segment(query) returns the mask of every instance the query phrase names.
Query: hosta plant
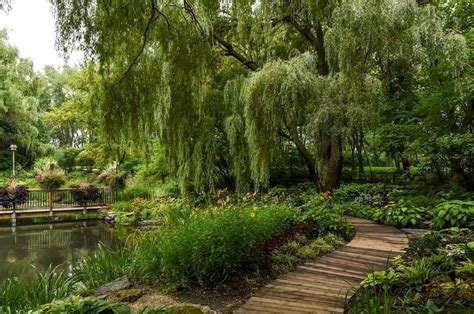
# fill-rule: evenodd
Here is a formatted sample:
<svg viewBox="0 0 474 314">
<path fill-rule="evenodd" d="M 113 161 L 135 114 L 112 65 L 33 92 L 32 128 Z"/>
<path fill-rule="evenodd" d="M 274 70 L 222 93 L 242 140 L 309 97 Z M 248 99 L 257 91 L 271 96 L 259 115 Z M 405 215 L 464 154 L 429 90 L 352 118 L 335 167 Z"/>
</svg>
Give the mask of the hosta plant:
<svg viewBox="0 0 474 314">
<path fill-rule="evenodd" d="M 446 201 L 440 204 L 434 208 L 433 213 L 433 224 L 438 228 L 444 228 L 450 226 L 461 226 L 466 225 L 474 220 L 474 201 L 450 200 L 452 201 Z"/>
<path fill-rule="evenodd" d="M 415 207 L 408 203 L 400 199 L 400 202 L 388 205 L 383 208 L 379 209 L 374 215 L 374 219 L 379 222 L 399 227 L 404 227 L 417 225 L 419 223 L 423 220 L 424 209 L 417 207 Z"/>
<path fill-rule="evenodd" d="M 388 289 L 394 282 L 398 281 L 400 277 L 399 273 L 396 272 L 391 270 L 386 270 L 388 271 L 382 270 L 384 271 L 376 271 L 371 273 L 362 281 L 361 286 L 365 288 L 380 286 L 385 289 Z"/>
</svg>

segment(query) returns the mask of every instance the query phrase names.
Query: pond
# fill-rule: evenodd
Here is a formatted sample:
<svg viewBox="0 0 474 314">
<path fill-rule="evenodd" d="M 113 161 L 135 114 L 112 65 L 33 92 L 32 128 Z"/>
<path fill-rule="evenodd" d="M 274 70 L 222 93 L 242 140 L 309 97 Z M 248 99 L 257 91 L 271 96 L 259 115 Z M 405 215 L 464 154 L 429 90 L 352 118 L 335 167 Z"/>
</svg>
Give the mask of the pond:
<svg viewBox="0 0 474 314">
<path fill-rule="evenodd" d="M 119 241 L 118 232 L 106 224 L 98 221 L 79 221 L 75 222 L 67 222 L 18 226 L 14 228 L 7 226 L 0 226 L 0 279 L 12 276 L 27 276 L 32 274 L 35 268 L 44 271 L 51 265 L 53 267 L 60 265 L 71 265 L 78 262 L 84 256 L 90 254 L 96 249 L 98 243 L 102 242 L 107 245 L 113 245 Z"/>
</svg>

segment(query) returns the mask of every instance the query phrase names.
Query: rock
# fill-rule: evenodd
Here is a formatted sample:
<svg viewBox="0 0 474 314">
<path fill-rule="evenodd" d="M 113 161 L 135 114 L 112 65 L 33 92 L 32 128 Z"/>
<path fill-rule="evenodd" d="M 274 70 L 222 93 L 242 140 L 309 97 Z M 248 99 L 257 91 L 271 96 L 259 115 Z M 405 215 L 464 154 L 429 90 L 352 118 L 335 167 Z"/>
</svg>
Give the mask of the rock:
<svg viewBox="0 0 474 314">
<path fill-rule="evenodd" d="M 116 292 L 116 291 L 123 290 L 129 288 L 131 284 L 126 276 L 124 276 L 117 279 L 102 286 L 95 290 L 95 295 L 101 295 L 101 296 L 105 295 L 109 295 Z"/>
<path fill-rule="evenodd" d="M 111 222 L 115 221 L 115 219 L 117 215 L 115 212 L 109 212 L 105 215 L 104 220 L 107 222 Z"/>
<path fill-rule="evenodd" d="M 176 305 L 178 306 L 173 306 L 166 308 L 166 310 L 168 313 L 179 314 L 200 314 L 204 313 L 200 308 L 195 306 L 189 305 Z"/>
<path fill-rule="evenodd" d="M 150 225 L 154 225 L 156 223 L 152 220 L 143 220 L 139 222 L 141 226 L 142 225 L 146 226 Z"/>
<path fill-rule="evenodd" d="M 116 299 L 120 302 L 134 302 L 140 298 L 143 294 L 143 291 L 140 289 L 127 289 L 123 290 L 119 290 L 115 295 Z"/>
<path fill-rule="evenodd" d="M 214 311 L 208 306 L 202 306 L 201 309 L 202 312 L 205 313 L 215 313 L 215 311 Z"/>
<path fill-rule="evenodd" d="M 424 229 L 419 229 L 403 228 L 405 229 L 400 229 L 405 232 L 410 240 L 418 239 L 421 238 L 422 235 L 429 231 L 430 230 Z"/>
</svg>

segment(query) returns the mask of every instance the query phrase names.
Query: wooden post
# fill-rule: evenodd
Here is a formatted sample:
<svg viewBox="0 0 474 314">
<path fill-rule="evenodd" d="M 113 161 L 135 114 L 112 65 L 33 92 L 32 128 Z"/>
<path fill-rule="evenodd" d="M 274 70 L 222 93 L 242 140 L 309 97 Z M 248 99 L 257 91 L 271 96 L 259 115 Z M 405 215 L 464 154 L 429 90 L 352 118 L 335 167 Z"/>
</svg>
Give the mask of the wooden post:
<svg viewBox="0 0 474 314">
<path fill-rule="evenodd" d="M 11 221 L 12 227 L 16 227 L 16 209 L 15 202 L 13 202 L 13 211 L 11 217 Z"/>
<path fill-rule="evenodd" d="M 53 195 L 54 197 L 53 193 L 55 192 L 51 191 L 48 191 L 48 202 L 49 212 L 49 216 L 52 217 L 53 215 Z"/>
</svg>

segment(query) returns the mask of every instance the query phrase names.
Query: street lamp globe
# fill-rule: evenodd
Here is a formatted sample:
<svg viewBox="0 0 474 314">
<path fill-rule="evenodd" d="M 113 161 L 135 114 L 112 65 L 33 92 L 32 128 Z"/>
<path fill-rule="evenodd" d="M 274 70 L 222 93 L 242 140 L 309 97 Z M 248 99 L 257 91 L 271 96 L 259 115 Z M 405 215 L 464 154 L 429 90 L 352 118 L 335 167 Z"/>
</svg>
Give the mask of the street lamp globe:
<svg viewBox="0 0 474 314">
<path fill-rule="evenodd" d="M 16 151 L 17 147 L 17 145 L 13 144 L 10 146 L 11 151 Z"/>
</svg>

